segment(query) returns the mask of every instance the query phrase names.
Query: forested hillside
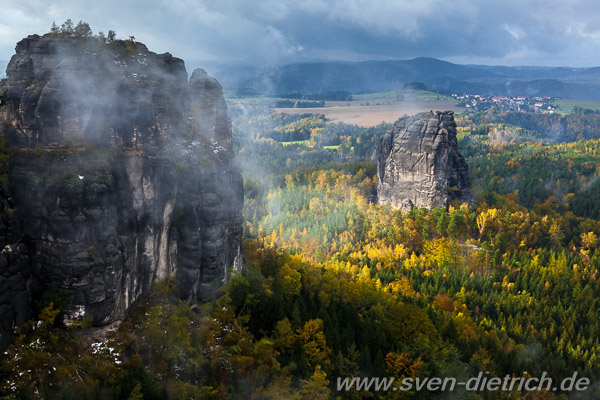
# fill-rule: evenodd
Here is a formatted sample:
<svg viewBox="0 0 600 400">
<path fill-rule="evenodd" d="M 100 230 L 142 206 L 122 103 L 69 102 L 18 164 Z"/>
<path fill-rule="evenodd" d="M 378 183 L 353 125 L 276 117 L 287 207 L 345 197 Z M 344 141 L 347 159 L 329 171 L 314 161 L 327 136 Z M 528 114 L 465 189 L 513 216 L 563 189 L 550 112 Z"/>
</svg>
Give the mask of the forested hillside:
<svg viewBox="0 0 600 400">
<path fill-rule="evenodd" d="M 596 383 L 600 377 L 600 221 L 599 208 L 600 142 L 596 139 L 558 144 L 549 144 L 535 127 L 515 121 L 500 122 L 468 117 L 459 119 L 459 145 L 468 162 L 476 201 L 474 206 L 454 204 L 446 209 L 416 209 L 407 213 L 374 204 L 376 177 L 373 150 L 386 125 L 368 128 L 330 123 L 318 115 L 287 116 L 260 109 L 233 108 L 234 145 L 245 172 L 245 270 L 231 278 L 217 301 L 193 306 L 177 301 L 169 281 L 138 301 L 131 315 L 106 342 L 91 343 L 85 321 L 66 330 L 60 325 L 61 293 L 48 293 L 38 305 L 38 319 L 19 328 L 17 340 L 3 358 L 1 395 L 8 399 L 50 398 L 77 399 L 330 399 L 388 398 L 545 399 L 566 398 L 568 393 L 553 392 L 464 393 L 336 391 L 337 376 L 454 377 L 465 379 L 485 370 L 493 376 L 530 374 L 539 377 L 544 370 L 556 381 L 577 372 Z M 578 398 L 599 398 L 597 384 Z"/>
</svg>

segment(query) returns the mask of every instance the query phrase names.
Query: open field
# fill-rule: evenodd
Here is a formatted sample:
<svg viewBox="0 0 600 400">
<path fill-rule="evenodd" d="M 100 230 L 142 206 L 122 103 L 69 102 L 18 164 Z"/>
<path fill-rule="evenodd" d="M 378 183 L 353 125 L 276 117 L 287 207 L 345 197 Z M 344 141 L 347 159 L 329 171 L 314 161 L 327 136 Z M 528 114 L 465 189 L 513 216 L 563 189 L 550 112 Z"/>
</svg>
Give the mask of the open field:
<svg viewBox="0 0 600 400">
<path fill-rule="evenodd" d="M 552 102 L 559 107 L 555 111 L 563 115 L 571 113 L 574 107 L 579 106 L 583 108 L 594 110 L 600 110 L 600 101 L 596 100 L 557 100 Z"/>
<path fill-rule="evenodd" d="M 353 95 L 353 99 L 357 101 L 379 101 L 387 99 L 388 100 L 396 100 L 397 94 L 406 100 L 414 101 L 417 100 L 432 100 L 436 99 L 443 100 L 449 100 L 453 99 L 449 96 L 429 91 L 423 90 L 404 89 L 406 90 L 401 90 L 362 94 Z"/>
<path fill-rule="evenodd" d="M 356 100 L 371 100 L 385 98 L 394 98 L 395 100 L 395 91 L 388 91 L 384 92 L 380 92 L 363 94 L 358 94 L 352 95 L 353 99 Z"/>
<path fill-rule="evenodd" d="M 382 122 L 392 123 L 405 114 L 412 115 L 421 112 L 433 110 L 452 110 L 458 113 L 462 112 L 466 109 L 456 106 L 456 100 L 448 96 L 423 90 L 398 90 L 374 93 L 353 95 L 353 101 L 327 101 L 324 107 L 296 108 L 275 108 L 276 111 L 294 115 L 303 114 L 323 114 L 331 122 L 341 122 L 349 124 L 354 124 L 366 127 L 374 126 Z M 248 98 L 229 99 L 228 102 L 252 105 L 268 104 L 269 101 L 280 100 L 286 100 L 282 98 L 256 97 L 246 97 Z"/>
<path fill-rule="evenodd" d="M 349 124 L 354 124 L 366 127 L 374 126 L 382 122 L 391 123 L 395 121 L 400 117 L 406 114 L 411 115 L 421 112 L 433 110 L 452 110 L 458 113 L 465 110 L 464 108 L 456 107 L 456 100 L 419 100 L 411 101 L 407 100 L 399 101 L 382 101 L 377 104 L 372 104 L 374 99 L 367 105 L 360 105 L 361 102 L 356 100 L 348 102 L 327 102 L 326 107 L 320 108 L 277 108 L 276 111 L 291 114 L 301 114 L 305 113 L 324 114 L 327 119 L 332 122 L 341 122 Z"/>
</svg>

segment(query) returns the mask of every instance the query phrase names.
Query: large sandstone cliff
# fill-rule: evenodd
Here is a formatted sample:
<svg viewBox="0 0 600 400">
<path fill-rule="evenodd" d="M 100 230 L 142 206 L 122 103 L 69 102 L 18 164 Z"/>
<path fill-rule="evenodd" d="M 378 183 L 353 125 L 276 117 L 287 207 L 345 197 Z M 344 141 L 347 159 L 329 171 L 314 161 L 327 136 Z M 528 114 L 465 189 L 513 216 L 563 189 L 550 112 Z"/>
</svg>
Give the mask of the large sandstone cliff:
<svg viewBox="0 0 600 400">
<path fill-rule="evenodd" d="M 414 207 L 421 208 L 446 207 L 451 201 L 472 202 L 472 197 L 467 164 L 463 156 L 459 153 L 453 112 L 439 112 L 419 113 L 418 115 L 399 118 L 394 124 L 381 138 L 377 150 L 378 199 L 380 204 L 389 203 L 406 211 Z"/>
<path fill-rule="evenodd" d="M 154 54 L 142 44 L 131 41 L 116 41 L 107 44 L 96 38 L 53 37 L 33 35 L 19 42 L 7 69 L 7 79 L 0 81 L 0 132 L 4 142 L 2 151 L 9 158 L 8 165 L 0 163 L 3 184 L 0 188 L 0 244 L 4 249 L 0 259 L 0 348 L 8 342 L 14 325 L 29 317 L 31 299 L 53 287 L 66 296 L 65 320 L 91 316 L 95 324 L 106 324 L 122 317 L 132 302 L 154 282 L 169 278 L 174 279 L 181 297 L 189 301 L 210 298 L 232 269 L 241 268 L 242 179 L 232 154 L 231 130 L 221 86 L 202 70 L 194 71 L 189 81 L 183 61 L 168 54 Z"/>
</svg>

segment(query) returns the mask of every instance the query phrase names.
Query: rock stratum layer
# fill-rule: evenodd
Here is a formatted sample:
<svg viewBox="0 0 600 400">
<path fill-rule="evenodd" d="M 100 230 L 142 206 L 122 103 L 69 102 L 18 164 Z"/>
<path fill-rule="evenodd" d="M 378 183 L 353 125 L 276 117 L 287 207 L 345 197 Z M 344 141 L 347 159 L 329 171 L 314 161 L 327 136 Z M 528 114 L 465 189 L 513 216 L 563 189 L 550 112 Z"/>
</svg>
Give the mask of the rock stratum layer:
<svg viewBox="0 0 600 400">
<path fill-rule="evenodd" d="M 403 117 L 397 120 L 394 124 L 381 138 L 377 149 L 378 199 L 380 204 L 389 203 L 406 211 L 415 207 L 422 208 L 446 207 L 451 201 L 472 202 L 472 195 L 467 164 L 463 156 L 459 153 L 456 135 L 456 125 L 452 111 L 442 112 L 438 111 Z"/>
<path fill-rule="evenodd" d="M 0 348 L 8 344 L 14 326 L 30 317 L 31 301 L 48 289 L 55 288 L 67 298 L 63 317 L 68 320 L 91 316 L 95 325 L 107 324 L 123 317 L 130 304 L 154 282 L 173 277 L 181 297 L 189 301 L 211 298 L 231 270 L 241 268 L 241 250 L 243 187 L 241 175 L 235 163 L 231 145 L 231 127 L 221 86 L 202 70 L 195 70 L 189 80 L 183 61 L 170 55 L 150 52 L 144 45 L 130 40 L 106 43 L 96 38 L 53 37 L 32 35 L 19 42 L 7 69 L 7 79 L 0 81 L 0 131 L 4 140 L 0 165 L 2 169 L 0 239 L 4 251 L 0 257 Z"/>
</svg>

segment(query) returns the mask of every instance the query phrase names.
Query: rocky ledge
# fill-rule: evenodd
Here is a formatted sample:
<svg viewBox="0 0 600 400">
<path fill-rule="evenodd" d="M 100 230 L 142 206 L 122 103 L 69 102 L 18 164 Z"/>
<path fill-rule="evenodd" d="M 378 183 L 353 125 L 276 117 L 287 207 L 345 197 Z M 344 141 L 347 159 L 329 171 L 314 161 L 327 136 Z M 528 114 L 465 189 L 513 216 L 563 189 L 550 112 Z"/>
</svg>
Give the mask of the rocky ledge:
<svg viewBox="0 0 600 400">
<path fill-rule="evenodd" d="M 456 125 L 452 111 L 441 112 L 437 111 L 402 117 L 381 137 L 377 150 L 378 200 L 380 204 L 390 203 L 394 206 L 406 211 L 414 207 L 421 208 L 445 207 L 452 201 L 472 203 L 472 195 L 468 172 L 468 166 L 463 156 L 459 153 L 456 135 Z"/>
<path fill-rule="evenodd" d="M 189 80 L 183 61 L 168 54 L 156 54 L 134 40 L 107 42 L 98 38 L 59 37 L 49 34 L 42 36 L 34 35 L 20 41 L 7 69 L 6 79 L 0 81 L 0 132 L 1 136 L 0 239 L 3 251 L 0 257 L 0 348 L 8 344 L 14 326 L 30 316 L 32 301 L 48 289 L 54 289 L 65 298 L 64 321 L 90 316 L 96 325 L 108 324 L 123 317 L 131 303 L 155 282 L 169 278 L 174 281 L 181 298 L 191 301 L 212 298 L 231 270 L 242 266 L 241 248 L 243 188 L 241 174 L 235 163 L 231 143 L 232 134 L 221 86 L 202 70 L 195 70 Z"/>
</svg>

